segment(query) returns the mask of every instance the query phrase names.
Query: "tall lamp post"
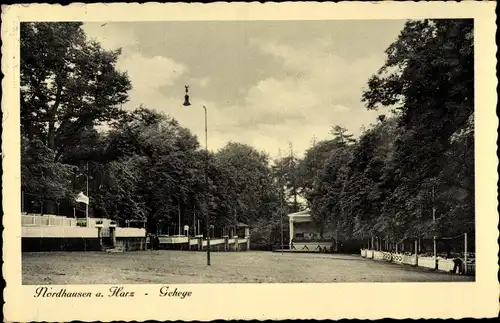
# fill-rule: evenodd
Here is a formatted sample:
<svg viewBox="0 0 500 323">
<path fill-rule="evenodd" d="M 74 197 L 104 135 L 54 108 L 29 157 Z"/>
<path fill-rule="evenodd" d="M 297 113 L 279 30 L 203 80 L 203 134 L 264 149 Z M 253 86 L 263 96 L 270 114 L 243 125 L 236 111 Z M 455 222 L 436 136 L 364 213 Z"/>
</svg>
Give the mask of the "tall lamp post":
<svg viewBox="0 0 500 323">
<path fill-rule="evenodd" d="M 282 177 L 283 171 L 282 167 L 281 150 L 279 150 L 279 161 L 278 159 L 279 165 L 279 175 L 278 179 L 279 185 L 279 190 L 280 210 L 280 228 L 281 250 L 281 254 L 283 254 L 284 245 L 283 232 L 283 190 Z"/>
<path fill-rule="evenodd" d="M 205 166 L 204 172 L 205 190 L 205 212 L 206 212 L 205 216 L 206 228 L 207 250 L 207 265 L 209 266 L 211 265 L 210 256 L 210 227 L 209 223 L 208 200 L 208 165 L 209 159 L 208 150 L 207 127 L 207 108 L 203 105 L 204 110 L 205 114 L 205 147 L 206 151 Z M 191 104 L 189 100 L 189 96 L 188 92 L 189 86 L 185 86 L 185 97 L 184 106 L 190 106 Z"/>
</svg>

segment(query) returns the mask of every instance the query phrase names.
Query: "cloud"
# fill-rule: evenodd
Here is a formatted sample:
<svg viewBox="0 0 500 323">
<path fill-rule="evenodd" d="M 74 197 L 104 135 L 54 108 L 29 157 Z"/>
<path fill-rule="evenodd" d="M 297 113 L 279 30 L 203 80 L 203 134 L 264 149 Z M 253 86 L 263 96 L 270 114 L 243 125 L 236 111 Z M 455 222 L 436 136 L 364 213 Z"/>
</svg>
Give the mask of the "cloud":
<svg viewBox="0 0 500 323">
<path fill-rule="evenodd" d="M 284 154 L 291 142 L 298 156 L 310 146 L 313 135 L 320 140 L 332 137 L 329 133 L 331 126 L 339 124 L 346 127 L 355 134 L 359 134 L 361 126 L 374 121 L 378 113 L 366 110 L 360 102 L 361 92 L 368 79 L 384 62 L 383 51 L 376 56 L 353 59 L 340 57 L 335 43 L 328 40 L 312 41 L 294 46 L 271 39 L 249 39 L 252 52 L 252 64 L 256 64 L 255 69 L 270 67 L 259 63 L 263 59 L 269 60 L 280 73 L 274 73 L 257 81 L 252 85 L 234 84 L 242 103 L 228 106 L 224 100 L 226 92 L 213 92 L 217 84 L 224 84 L 220 73 L 211 73 L 210 77 L 197 74 L 201 71 L 181 56 L 174 60 L 166 49 L 154 51 L 155 56 L 146 56 L 143 45 L 137 38 L 133 28 L 122 25 L 118 27 L 110 23 L 103 27 L 96 23 L 83 25 L 87 34 L 102 43 L 105 49 L 124 48 L 116 68 L 128 72 L 134 89 L 129 93 L 130 101 L 123 107 L 133 109 L 140 105 L 160 111 L 173 117 L 199 137 L 200 143 L 204 143 L 204 113 L 201 106 L 206 105 L 208 109 L 208 143 L 210 149 L 216 150 L 226 145 L 228 141 L 236 141 L 251 145 L 276 157 L 280 148 Z M 184 83 L 200 89 L 192 99 L 192 107 L 182 107 Z M 202 89 L 215 94 L 211 100 L 204 98 Z"/>
<path fill-rule="evenodd" d="M 189 82 L 189 84 L 192 84 L 198 87 L 203 88 L 207 88 L 210 82 L 210 78 L 208 77 L 203 77 L 201 78 L 191 78 Z"/>
<path fill-rule="evenodd" d="M 182 64 L 175 61 L 169 58 L 161 56 L 149 57 L 144 57 L 139 53 L 135 53 L 120 58 L 117 64 L 117 69 L 127 72 L 132 81 L 133 90 L 130 94 L 131 97 L 142 98 L 147 98 L 151 95 L 153 95 L 163 87 L 173 85 L 179 77 L 188 72 L 188 68 Z"/>
<path fill-rule="evenodd" d="M 104 49 L 111 50 L 115 50 L 119 48 L 123 48 L 123 49 L 136 47 L 139 44 L 135 34 L 132 29 L 120 27 L 119 29 L 114 23 L 108 23 L 92 22 L 90 23 L 85 23 L 82 27 L 88 38 L 98 41 Z"/>
<path fill-rule="evenodd" d="M 367 125 L 374 120 L 377 113 L 365 110 L 360 101 L 362 89 L 368 78 L 384 61 L 378 57 L 369 57 L 354 61 L 348 61 L 333 54 L 335 45 L 325 41 L 320 41 L 297 47 L 252 38 L 251 44 L 258 47 L 262 52 L 273 57 L 277 64 L 281 64 L 286 73 L 286 77 L 280 78 L 271 77 L 259 81 L 245 93 L 245 106 L 240 108 L 241 112 L 235 115 L 234 128 L 241 128 L 237 136 L 243 140 L 275 153 L 279 147 L 286 149 L 290 140 L 298 150 L 303 151 L 309 147 L 311 137 L 316 136 L 321 139 L 328 138 L 330 127 L 337 124 L 348 127 L 351 132 L 359 135 L 361 125 Z"/>
</svg>

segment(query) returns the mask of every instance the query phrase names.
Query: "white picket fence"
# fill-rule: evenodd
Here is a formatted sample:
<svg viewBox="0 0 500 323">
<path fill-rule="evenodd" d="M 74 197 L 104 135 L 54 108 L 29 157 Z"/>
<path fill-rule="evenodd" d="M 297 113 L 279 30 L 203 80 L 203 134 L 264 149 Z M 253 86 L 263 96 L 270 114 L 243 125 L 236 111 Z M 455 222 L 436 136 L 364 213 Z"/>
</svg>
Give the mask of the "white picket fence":
<svg viewBox="0 0 500 323">
<path fill-rule="evenodd" d="M 381 251 L 362 249 L 361 254 L 362 257 L 377 260 L 382 260 L 389 261 L 400 264 L 416 265 L 417 261 L 414 255 L 408 255 L 397 253 L 393 253 Z"/>
<path fill-rule="evenodd" d="M 393 262 L 399 264 L 403 264 L 435 269 L 436 267 L 435 261 L 433 257 L 415 257 L 415 255 L 409 255 L 397 253 L 393 253 L 381 251 L 362 249 L 360 252 L 361 257 L 370 259 L 379 260 L 383 260 Z M 452 271 L 454 267 L 454 263 L 452 259 L 447 259 L 439 257 L 437 259 L 437 269 L 441 271 Z M 475 263 L 467 263 L 467 272 L 475 272 Z"/>
</svg>

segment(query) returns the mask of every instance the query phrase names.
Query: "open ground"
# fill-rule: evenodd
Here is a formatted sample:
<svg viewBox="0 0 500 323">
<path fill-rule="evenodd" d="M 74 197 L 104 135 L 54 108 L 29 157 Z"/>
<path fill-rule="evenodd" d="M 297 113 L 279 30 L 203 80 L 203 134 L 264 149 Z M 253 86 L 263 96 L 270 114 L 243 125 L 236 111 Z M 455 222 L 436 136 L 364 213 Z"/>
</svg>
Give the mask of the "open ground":
<svg viewBox="0 0 500 323">
<path fill-rule="evenodd" d="M 223 283 L 320 283 L 343 282 L 428 282 L 473 281 L 474 277 L 455 275 L 412 267 L 365 259 L 355 255 L 307 254 L 299 254 L 250 251 L 246 252 L 212 253 L 212 266 L 206 266 L 206 254 L 202 252 L 160 251 L 142 251 L 122 253 L 79 252 L 22 253 L 22 277 L 24 285 L 37 284 L 148 284 Z"/>
</svg>

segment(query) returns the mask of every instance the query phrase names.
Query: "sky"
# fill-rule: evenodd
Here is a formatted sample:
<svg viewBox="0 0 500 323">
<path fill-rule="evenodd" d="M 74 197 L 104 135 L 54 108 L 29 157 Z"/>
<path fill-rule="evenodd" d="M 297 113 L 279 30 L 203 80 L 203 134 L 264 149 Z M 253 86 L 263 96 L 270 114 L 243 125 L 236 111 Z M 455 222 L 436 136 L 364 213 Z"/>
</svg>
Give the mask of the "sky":
<svg viewBox="0 0 500 323">
<path fill-rule="evenodd" d="M 369 126 L 381 112 L 367 110 L 360 99 L 369 78 L 383 65 L 386 57 L 384 51 L 398 36 L 404 25 L 405 20 L 347 20 L 343 21 L 209 21 L 155 22 L 95 22 L 83 24 L 88 38 L 98 40 L 105 49 L 123 49 L 116 68 L 128 72 L 133 88 L 129 94 L 129 101 L 122 107 L 133 110 L 141 105 L 169 115 L 191 130 L 204 144 L 204 119 L 203 104 L 208 108 L 208 145 L 210 150 L 217 151 L 230 141 L 248 144 L 275 157 L 289 153 L 291 144 L 296 155 L 300 156 L 316 141 L 332 138 L 329 132 L 332 126 L 340 124 L 356 136 L 360 134 L 362 126 Z M 185 87 L 188 84 L 192 106 L 183 107 Z"/>
</svg>

